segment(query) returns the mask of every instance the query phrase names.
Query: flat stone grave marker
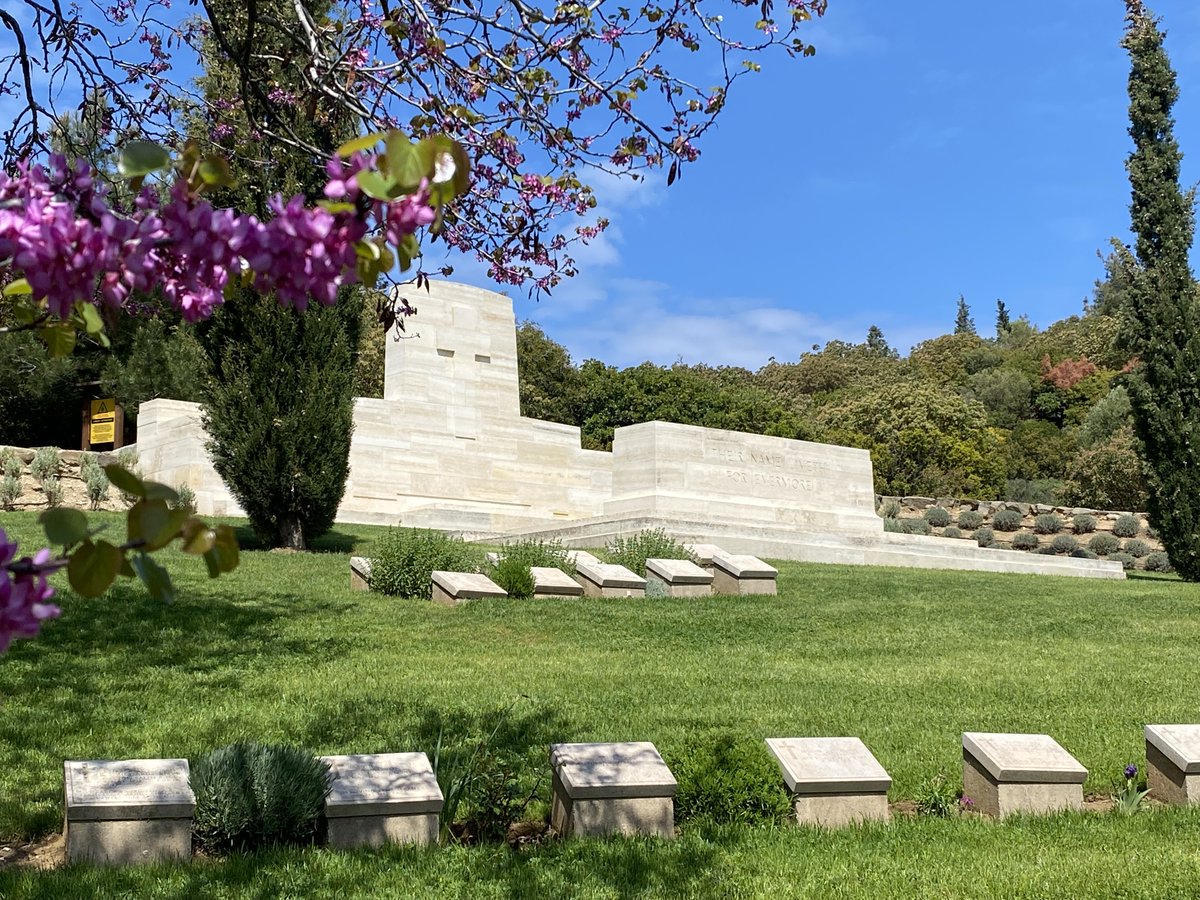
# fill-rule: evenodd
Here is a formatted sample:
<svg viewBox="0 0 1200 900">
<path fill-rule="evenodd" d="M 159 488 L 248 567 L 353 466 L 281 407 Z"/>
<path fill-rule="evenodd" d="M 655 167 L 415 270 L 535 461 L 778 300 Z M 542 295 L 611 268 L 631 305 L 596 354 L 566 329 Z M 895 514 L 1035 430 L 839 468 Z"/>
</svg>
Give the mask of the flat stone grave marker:
<svg viewBox="0 0 1200 900">
<path fill-rule="evenodd" d="M 777 595 L 776 581 L 778 570 L 754 556 L 744 555 L 719 555 L 713 557 L 714 575 L 713 590 L 715 594 L 732 595 Z"/>
<path fill-rule="evenodd" d="M 568 558 L 573 565 L 577 566 L 582 563 L 591 564 L 600 564 L 601 560 L 590 552 L 582 550 L 568 551 Z"/>
<path fill-rule="evenodd" d="M 1154 799 L 1173 805 L 1187 805 L 1200 803 L 1200 724 L 1147 724 L 1144 729 L 1147 760 L 1147 785 Z"/>
<path fill-rule="evenodd" d="M 1066 809 L 1083 809 L 1082 784 L 1087 776 L 1087 769 L 1051 737 L 1043 734 L 974 733 L 963 733 L 963 795 L 971 800 L 980 812 L 1001 818 L 1014 813 L 1043 813 Z"/>
<path fill-rule="evenodd" d="M 363 557 L 350 557 L 350 589 L 365 591 L 370 589 L 370 583 L 372 567 L 371 559 Z"/>
<path fill-rule="evenodd" d="M 714 572 L 713 559 L 717 556 L 726 556 L 730 555 L 717 545 L 709 543 L 697 543 L 693 544 L 685 543 L 684 548 L 692 555 L 699 566 L 709 572 Z"/>
<path fill-rule="evenodd" d="M 485 554 L 485 561 L 492 566 L 498 566 L 501 560 L 501 556 L 498 552 L 490 551 Z"/>
<path fill-rule="evenodd" d="M 456 606 L 470 600 L 507 598 L 507 592 L 486 576 L 478 573 L 464 573 L 441 571 L 433 571 L 432 576 L 432 600 L 443 605 Z"/>
<path fill-rule="evenodd" d="M 646 583 L 646 592 L 648 596 L 691 597 L 703 597 L 712 595 L 712 585 L 714 576 L 690 560 L 664 559 L 648 559 L 646 563 L 647 572 Z"/>
<path fill-rule="evenodd" d="M 68 863 L 83 862 L 105 865 L 117 865 L 186 859 L 191 857 L 191 830 L 195 799 L 189 784 L 189 765 L 187 759 L 137 759 L 116 761 L 102 760 L 66 761 L 64 765 L 66 858 Z"/>
<path fill-rule="evenodd" d="M 326 800 L 327 840 L 330 847 L 378 846 L 388 843 L 430 844 L 437 840 L 440 815 L 445 801 L 427 755 L 419 752 L 329 756 L 322 758 L 329 764 L 333 779 L 330 792 Z"/>
<path fill-rule="evenodd" d="M 577 559 L 576 564 L 577 579 L 587 597 L 644 597 L 647 581 L 624 566 L 599 562 L 594 562 Z"/>
<path fill-rule="evenodd" d="M 619 743 L 576 743 L 551 745 L 550 759 L 553 773 L 552 828 L 562 836 L 600 837 L 612 834 L 643 834 L 674 838 L 673 797 L 677 788 L 677 782 L 654 745 L 648 741 Z"/>
<path fill-rule="evenodd" d="M 547 567 L 535 566 L 530 568 L 534 579 L 534 597 L 538 599 L 549 598 L 574 597 L 583 596 L 584 588 L 575 580 L 561 570 L 555 567 Z"/>
<path fill-rule="evenodd" d="M 766 738 L 768 748 L 779 764 L 787 787 L 792 796 L 796 821 L 801 824 L 837 827 L 868 820 L 889 821 L 887 793 L 891 785 L 891 777 L 858 737 Z"/>
</svg>

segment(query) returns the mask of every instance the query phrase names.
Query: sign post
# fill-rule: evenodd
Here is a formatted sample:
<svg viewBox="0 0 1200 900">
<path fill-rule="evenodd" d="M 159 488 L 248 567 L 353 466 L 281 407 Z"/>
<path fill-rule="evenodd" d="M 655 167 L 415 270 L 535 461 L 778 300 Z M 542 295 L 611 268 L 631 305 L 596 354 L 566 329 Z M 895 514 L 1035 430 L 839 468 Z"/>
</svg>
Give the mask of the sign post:
<svg viewBox="0 0 1200 900">
<path fill-rule="evenodd" d="M 82 449 L 87 450 L 96 444 L 110 444 L 115 449 L 121 448 L 123 441 L 123 411 L 115 402 L 113 398 L 92 399 L 85 404 Z"/>
</svg>

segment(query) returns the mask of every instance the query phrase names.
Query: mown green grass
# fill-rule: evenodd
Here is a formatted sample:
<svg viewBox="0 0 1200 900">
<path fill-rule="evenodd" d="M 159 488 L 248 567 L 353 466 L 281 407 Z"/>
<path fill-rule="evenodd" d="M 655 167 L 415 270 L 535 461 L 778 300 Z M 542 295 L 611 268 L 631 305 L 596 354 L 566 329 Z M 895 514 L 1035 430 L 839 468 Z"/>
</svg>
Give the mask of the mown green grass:
<svg viewBox="0 0 1200 900">
<path fill-rule="evenodd" d="M 747 736 L 846 734 L 862 736 L 894 778 L 893 800 L 912 799 L 939 771 L 958 779 L 963 730 L 1031 731 L 1051 733 L 1092 771 L 1085 790 L 1105 794 L 1128 761 L 1143 762 L 1142 724 L 1196 720 L 1194 660 L 1200 636 L 1200 588 L 1161 578 L 1125 582 L 782 564 L 778 599 L 509 601 L 452 609 L 349 591 L 347 556 L 365 552 L 380 529 L 342 525 L 314 554 L 284 554 L 246 550 L 237 573 L 209 582 L 197 561 L 162 553 L 179 587 L 180 601 L 164 608 L 129 584 L 89 602 L 63 594 L 64 615 L 37 640 L 18 642 L 0 664 L 0 839 L 26 840 L 60 828 L 63 759 L 193 756 L 236 738 L 301 743 L 320 753 L 432 750 L 439 734 L 475 732 L 513 705 L 501 743 L 544 768 L 546 746 L 556 740 L 652 740 L 669 760 L 692 741 L 724 730 Z M 1081 814 L 1021 822 L 922 819 L 828 835 L 806 829 L 688 828 L 675 844 L 628 841 L 543 846 L 520 854 L 496 846 L 345 854 L 309 850 L 266 853 L 218 863 L 117 872 L 0 873 L 0 896 L 315 896 L 1168 896 L 1200 892 L 1200 817 L 1189 811 L 1159 810 L 1133 818 Z M 31 514 L 6 514 L 0 524 L 26 542 L 39 534 Z"/>
</svg>

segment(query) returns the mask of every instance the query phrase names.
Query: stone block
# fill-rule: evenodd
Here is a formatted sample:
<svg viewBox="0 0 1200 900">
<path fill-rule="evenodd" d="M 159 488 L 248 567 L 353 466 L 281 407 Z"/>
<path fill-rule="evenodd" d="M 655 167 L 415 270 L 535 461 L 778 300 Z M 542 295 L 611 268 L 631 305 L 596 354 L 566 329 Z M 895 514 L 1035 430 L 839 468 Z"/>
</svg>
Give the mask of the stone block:
<svg viewBox="0 0 1200 900">
<path fill-rule="evenodd" d="M 647 559 L 646 592 L 648 596 L 691 597 L 706 597 L 712 594 L 713 575 L 689 560 L 661 559 Z"/>
<path fill-rule="evenodd" d="M 1079 810 L 1083 808 L 1082 784 L 1088 771 L 1069 753 L 1048 735 L 1031 734 L 963 733 L 963 795 L 971 799 L 979 812 L 999 818 L 1016 813 L 1045 813 L 1068 809 Z"/>
<path fill-rule="evenodd" d="M 334 777 L 326 802 L 327 840 L 330 847 L 379 846 L 386 843 L 430 844 L 436 841 L 444 799 L 426 753 L 409 752 L 324 757 Z"/>
<path fill-rule="evenodd" d="M 555 744 L 551 747 L 550 760 L 553 773 L 551 827 L 562 836 L 602 837 L 613 834 L 640 834 L 674 838 L 673 798 L 678 783 L 651 742 Z"/>
<path fill-rule="evenodd" d="M 118 865 L 186 859 L 191 856 L 191 830 L 195 801 L 189 782 L 189 765 L 186 759 L 115 760 L 65 761 L 64 767 L 66 859 L 68 863 L 85 862 L 103 865 Z"/>
<path fill-rule="evenodd" d="M 498 599 L 508 597 L 507 593 L 486 576 L 478 573 L 463 573 L 440 571 L 433 571 L 432 576 L 432 600 L 443 605 L 456 606 L 469 600 L 482 599 Z"/>
<path fill-rule="evenodd" d="M 360 590 L 365 591 L 370 589 L 371 567 L 370 559 L 362 557 L 350 557 L 350 590 Z"/>
<path fill-rule="evenodd" d="M 1200 803 L 1200 724 L 1147 724 L 1144 729 L 1147 761 L 1147 784 L 1152 798 L 1171 805 L 1190 805 Z"/>
<path fill-rule="evenodd" d="M 892 779 L 862 741 L 857 737 L 772 738 L 765 740 L 769 750 L 780 765 L 785 784 L 792 795 L 796 819 L 799 824 L 838 827 L 869 820 L 886 821 L 890 819 L 887 798 Z"/>
<path fill-rule="evenodd" d="M 624 566 L 598 562 L 593 563 L 576 558 L 576 577 L 584 592 L 585 596 L 606 598 L 625 597 L 645 597 L 646 581 Z"/>
<path fill-rule="evenodd" d="M 713 557 L 714 573 L 713 592 L 722 595 L 775 595 L 777 591 L 776 579 L 778 574 L 777 570 L 756 557 L 747 555 L 724 555 Z"/>
<path fill-rule="evenodd" d="M 584 589 L 579 583 L 561 570 L 555 567 L 532 566 L 530 570 L 534 580 L 534 597 L 540 599 L 549 598 L 578 597 L 583 595 Z"/>
</svg>

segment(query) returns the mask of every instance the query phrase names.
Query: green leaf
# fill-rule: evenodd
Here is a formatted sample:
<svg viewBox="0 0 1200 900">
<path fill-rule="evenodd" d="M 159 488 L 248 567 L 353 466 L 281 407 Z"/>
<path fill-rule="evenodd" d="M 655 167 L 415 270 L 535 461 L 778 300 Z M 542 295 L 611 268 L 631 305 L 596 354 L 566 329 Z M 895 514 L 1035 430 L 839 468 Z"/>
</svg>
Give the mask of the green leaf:
<svg viewBox="0 0 1200 900">
<path fill-rule="evenodd" d="M 121 492 L 139 497 L 145 497 L 147 493 L 146 487 L 141 479 L 121 466 L 116 464 L 103 465 L 103 469 L 111 484 Z"/>
<path fill-rule="evenodd" d="M 55 508 L 44 511 L 38 518 L 51 544 L 68 547 L 86 540 L 89 536 L 87 517 L 82 511 L 68 508 Z"/>
<path fill-rule="evenodd" d="M 175 596 L 169 572 L 145 553 L 136 553 L 131 561 L 132 567 L 151 595 L 157 600 L 169 604 L 174 602 Z"/>
<path fill-rule="evenodd" d="M 181 528 L 182 544 L 181 548 L 184 553 L 195 555 L 201 555 L 206 553 L 214 547 L 216 536 L 215 531 L 199 518 L 191 517 L 186 520 Z"/>
<path fill-rule="evenodd" d="M 76 330 L 73 325 L 67 324 L 44 326 L 38 330 L 38 335 L 49 351 L 52 357 L 65 357 L 73 351 L 76 340 Z"/>
<path fill-rule="evenodd" d="M 95 306 L 81 301 L 75 304 L 75 311 L 88 334 L 94 335 L 102 333 L 105 328 L 104 322 Z"/>
<path fill-rule="evenodd" d="M 151 173 L 167 168 L 171 162 L 171 156 L 167 149 L 154 142 L 139 140 L 128 142 L 120 151 L 118 162 L 118 171 L 125 178 L 143 177 Z"/>
<path fill-rule="evenodd" d="M 32 293 L 32 289 L 28 282 L 25 278 L 19 278 L 4 287 L 3 292 L 4 296 L 28 295 Z"/>
<path fill-rule="evenodd" d="M 357 174 L 356 179 L 360 189 L 369 197 L 379 200 L 390 200 L 394 198 L 395 183 L 390 179 L 385 177 L 374 171 L 365 170 Z"/>
<path fill-rule="evenodd" d="M 228 161 L 220 156 L 212 155 L 201 160 L 197 168 L 197 174 L 206 187 L 232 187 L 236 185 L 237 181 L 230 169 Z"/>
<path fill-rule="evenodd" d="M 443 174 L 452 164 L 453 172 L 448 181 L 440 180 L 434 181 L 444 192 L 446 184 L 452 188 L 451 197 L 464 195 L 470 188 L 470 160 L 465 148 L 445 135 L 436 135 L 422 141 L 422 144 L 428 144 L 434 165 L 434 174 Z M 447 155 L 450 160 L 442 160 Z"/>
<path fill-rule="evenodd" d="M 122 566 L 123 556 L 119 549 L 106 541 L 94 542 L 87 540 L 72 553 L 67 569 L 69 583 L 74 591 L 86 598 L 96 597 L 105 592 L 113 582 Z"/>
<path fill-rule="evenodd" d="M 233 529 L 227 525 L 220 525 L 214 531 L 214 546 L 203 554 L 207 566 L 210 578 L 216 578 L 219 574 L 231 572 L 237 567 L 239 560 L 239 550 Z"/>
<path fill-rule="evenodd" d="M 166 501 L 170 504 L 178 503 L 180 499 L 178 493 L 175 489 L 160 483 L 148 481 L 144 483 L 145 492 L 144 496 L 148 499 L 161 499 Z"/>
<path fill-rule="evenodd" d="M 380 160 L 380 166 L 397 186 L 392 198 L 415 191 L 423 180 L 432 174 L 432 156 L 418 145 L 414 145 L 401 132 L 395 131 L 388 134 L 386 157 Z"/>
<path fill-rule="evenodd" d="M 145 541 L 145 549 L 149 551 L 160 549 L 170 543 L 179 532 L 188 515 L 187 509 L 171 510 L 165 500 L 147 498 L 138 501 L 129 511 L 127 516 L 129 541 Z"/>
<path fill-rule="evenodd" d="M 338 147 L 335 154 L 342 158 L 348 158 L 357 152 L 370 150 L 376 146 L 379 142 L 387 137 L 387 133 L 379 132 L 352 139 Z"/>
</svg>

